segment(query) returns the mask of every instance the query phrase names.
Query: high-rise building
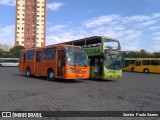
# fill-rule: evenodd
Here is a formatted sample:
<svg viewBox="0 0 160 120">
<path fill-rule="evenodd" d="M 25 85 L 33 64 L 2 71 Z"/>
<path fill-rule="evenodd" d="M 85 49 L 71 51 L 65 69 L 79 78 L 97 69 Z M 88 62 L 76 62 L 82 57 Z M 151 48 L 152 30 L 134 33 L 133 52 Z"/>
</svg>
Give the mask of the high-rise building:
<svg viewBox="0 0 160 120">
<path fill-rule="evenodd" d="M 24 46 L 26 48 L 30 48 L 41 47 L 45 46 L 46 42 L 46 0 L 16 0 L 16 19 L 15 36 L 15 46 L 20 45 Z"/>
</svg>

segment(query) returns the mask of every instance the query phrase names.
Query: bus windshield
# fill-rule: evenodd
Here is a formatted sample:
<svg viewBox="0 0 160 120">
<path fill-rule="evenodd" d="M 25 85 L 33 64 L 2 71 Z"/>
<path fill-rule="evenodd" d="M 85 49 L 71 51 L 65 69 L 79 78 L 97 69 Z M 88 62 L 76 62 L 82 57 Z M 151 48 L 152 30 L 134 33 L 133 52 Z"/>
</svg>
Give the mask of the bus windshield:
<svg viewBox="0 0 160 120">
<path fill-rule="evenodd" d="M 66 50 L 67 62 L 69 65 L 84 66 L 89 66 L 88 57 L 85 51 L 81 48 L 70 47 L 66 47 Z"/>
<path fill-rule="evenodd" d="M 104 40 L 104 46 L 105 48 L 117 50 L 120 49 L 119 42 L 118 41 L 108 40 Z"/>
<path fill-rule="evenodd" d="M 121 61 L 122 57 L 121 55 L 105 55 L 105 66 L 107 69 L 114 70 L 118 70 L 122 69 L 122 59 Z"/>
</svg>

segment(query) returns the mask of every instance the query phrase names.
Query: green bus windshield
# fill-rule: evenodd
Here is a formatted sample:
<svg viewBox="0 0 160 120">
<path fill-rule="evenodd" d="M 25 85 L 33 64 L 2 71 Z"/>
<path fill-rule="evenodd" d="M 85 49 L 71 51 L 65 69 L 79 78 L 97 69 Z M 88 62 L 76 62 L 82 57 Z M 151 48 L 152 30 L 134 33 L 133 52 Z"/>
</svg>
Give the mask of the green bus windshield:
<svg viewBox="0 0 160 120">
<path fill-rule="evenodd" d="M 110 39 L 104 39 L 103 43 L 104 45 L 105 50 L 106 48 L 109 49 L 116 50 L 120 50 L 121 48 L 120 49 L 120 45 L 119 41 L 117 41 Z"/>
<path fill-rule="evenodd" d="M 107 69 L 114 70 L 118 70 L 122 69 L 122 56 L 120 55 L 105 55 L 105 66 Z"/>
</svg>

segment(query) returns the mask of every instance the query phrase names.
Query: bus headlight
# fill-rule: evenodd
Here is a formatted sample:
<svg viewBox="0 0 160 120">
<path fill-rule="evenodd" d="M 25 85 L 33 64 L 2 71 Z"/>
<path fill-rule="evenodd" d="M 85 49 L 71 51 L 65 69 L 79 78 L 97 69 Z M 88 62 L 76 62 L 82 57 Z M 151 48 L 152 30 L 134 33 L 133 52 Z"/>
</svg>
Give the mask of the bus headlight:
<svg viewBox="0 0 160 120">
<path fill-rule="evenodd" d="M 105 73 L 109 73 L 109 72 L 105 67 L 104 69 Z"/>
<path fill-rule="evenodd" d="M 72 69 L 71 68 L 67 68 L 67 70 L 71 73 L 72 73 Z"/>
<path fill-rule="evenodd" d="M 88 73 L 90 73 L 90 69 L 89 68 Z"/>
</svg>

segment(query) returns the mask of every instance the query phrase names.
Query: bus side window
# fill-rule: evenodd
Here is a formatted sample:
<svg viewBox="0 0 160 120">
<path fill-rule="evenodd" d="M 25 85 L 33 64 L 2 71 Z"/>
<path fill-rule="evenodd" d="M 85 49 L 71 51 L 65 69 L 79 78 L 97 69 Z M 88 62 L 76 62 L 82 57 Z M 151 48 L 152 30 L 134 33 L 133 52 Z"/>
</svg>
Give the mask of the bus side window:
<svg viewBox="0 0 160 120">
<path fill-rule="evenodd" d="M 48 60 L 54 60 L 56 55 L 56 48 L 48 48 L 46 51 L 45 59 Z"/>
<path fill-rule="evenodd" d="M 143 60 L 142 63 L 142 65 L 150 65 L 150 60 Z"/>
<path fill-rule="evenodd" d="M 159 65 L 160 64 L 158 60 L 151 60 L 151 65 Z"/>
<path fill-rule="evenodd" d="M 129 66 L 129 60 L 125 60 L 125 67 Z"/>
<path fill-rule="evenodd" d="M 130 64 L 134 65 L 135 64 L 135 60 L 130 60 Z"/>
<path fill-rule="evenodd" d="M 42 61 L 45 60 L 46 56 L 46 48 L 44 48 L 42 54 Z"/>
</svg>

